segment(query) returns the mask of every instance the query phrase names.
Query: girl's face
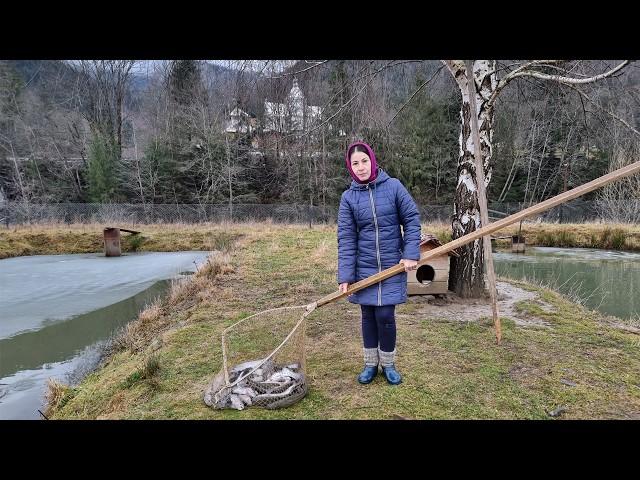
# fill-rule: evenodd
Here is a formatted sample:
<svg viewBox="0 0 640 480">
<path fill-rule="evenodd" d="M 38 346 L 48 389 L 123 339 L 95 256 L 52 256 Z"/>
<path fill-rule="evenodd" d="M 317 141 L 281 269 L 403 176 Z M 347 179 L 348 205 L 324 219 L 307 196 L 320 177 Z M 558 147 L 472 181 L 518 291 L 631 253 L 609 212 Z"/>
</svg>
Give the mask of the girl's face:
<svg viewBox="0 0 640 480">
<path fill-rule="evenodd" d="M 360 152 L 355 152 L 350 156 L 351 165 L 353 172 L 358 176 L 359 180 L 364 181 L 368 180 L 371 174 L 371 166 L 370 157 L 366 153 Z"/>
</svg>

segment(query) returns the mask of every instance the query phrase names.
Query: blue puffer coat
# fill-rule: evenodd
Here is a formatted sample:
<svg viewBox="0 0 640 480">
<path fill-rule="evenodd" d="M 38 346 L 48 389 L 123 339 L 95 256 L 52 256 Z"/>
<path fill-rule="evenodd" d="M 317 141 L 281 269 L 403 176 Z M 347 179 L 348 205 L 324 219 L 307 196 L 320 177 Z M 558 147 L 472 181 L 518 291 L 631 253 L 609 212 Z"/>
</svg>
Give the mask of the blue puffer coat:
<svg viewBox="0 0 640 480">
<path fill-rule="evenodd" d="M 395 265 L 402 259 L 420 260 L 420 219 L 418 210 L 414 201 L 409 193 L 399 180 L 378 169 L 376 180 L 368 184 L 362 184 L 352 181 L 350 188 L 342 194 L 338 216 L 338 283 L 354 283 Z M 348 297 L 349 302 L 364 305 L 392 305 L 404 303 L 407 297 L 407 274 L 403 272 L 357 292 Z M 404 240 L 401 231 L 401 224 L 404 230 Z"/>
</svg>

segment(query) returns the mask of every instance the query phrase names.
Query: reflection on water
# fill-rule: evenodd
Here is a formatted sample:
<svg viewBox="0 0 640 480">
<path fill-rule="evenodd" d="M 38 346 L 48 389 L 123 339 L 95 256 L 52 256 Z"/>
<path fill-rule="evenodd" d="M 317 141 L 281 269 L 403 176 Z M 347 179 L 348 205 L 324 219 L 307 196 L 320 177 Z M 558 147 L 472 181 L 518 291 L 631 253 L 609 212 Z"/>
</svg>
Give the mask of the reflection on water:
<svg viewBox="0 0 640 480">
<path fill-rule="evenodd" d="M 0 340 L 0 378 L 17 371 L 36 368 L 46 363 L 61 362 L 83 351 L 86 346 L 108 337 L 115 330 L 137 316 L 147 303 L 164 293 L 169 282 L 165 280 L 156 283 L 150 288 L 129 298 L 106 307 L 59 322 L 47 325 L 39 330 L 22 333 L 9 338 Z"/>
<path fill-rule="evenodd" d="M 578 295 L 584 302 L 586 307 L 623 318 L 632 318 L 638 316 L 640 309 L 640 253 L 574 248 L 528 247 L 526 254 L 521 254 L 498 252 L 493 255 L 497 274 L 513 278 L 529 280 L 538 283 L 548 284 L 562 293 Z"/>
<path fill-rule="evenodd" d="M 205 261 L 209 252 L 150 252 L 107 259 L 101 254 L 55 255 L 14 258 L 0 261 L 0 419 L 39 419 L 38 409 L 42 408 L 47 379 L 54 378 L 65 383 L 73 383 L 98 363 L 103 343 L 118 329 L 137 316 L 144 307 L 166 291 L 170 278 L 195 271 L 197 265 Z"/>
</svg>

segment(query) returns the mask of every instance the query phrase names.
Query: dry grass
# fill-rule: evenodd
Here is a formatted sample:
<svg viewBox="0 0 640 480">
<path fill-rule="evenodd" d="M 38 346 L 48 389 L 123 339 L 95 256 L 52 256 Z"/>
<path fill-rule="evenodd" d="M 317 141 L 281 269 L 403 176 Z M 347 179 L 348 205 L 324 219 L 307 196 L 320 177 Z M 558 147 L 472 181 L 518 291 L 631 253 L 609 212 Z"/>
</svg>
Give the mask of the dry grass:
<svg viewBox="0 0 640 480">
<path fill-rule="evenodd" d="M 185 278 L 172 279 L 168 294 L 163 300 L 157 299 L 140 313 L 137 319 L 127 324 L 119 334 L 115 335 L 108 350 L 110 352 L 116 352 L 127 349 L 133 352 L 140 352 L 158 338 L 161 333 L 172 326 L 171 312 L 178 310 L 185 311 L 211 297 L 211 282 L 219 275 L 227 274 L 234 271 L 229 253 L 221 253 L 213 252 L 193 275 Z"/>
<path fill-rule="evenodd" d="M 563 224 L 528 222 L 524 222 L 522 226 L 522 233 L 526 238 L 527 244 L 531 245 L 564 247 L 598 248 L 620 250 L 640 250 L 640 225 L 630 224 L 594 223 L 570 224 Z M 508 227 L 500 231 L 499 235 L 516 235 L 519 230 L 519 223 Z"/>
<path fill-rule="evenodd" d="M 407 303 L 398 308 L 398 366 L 405 379 L 400 387 L 390 387 L 380 378 L 364 388 L 354 380 L 361 367 L 362 359 L 359 308 L 344 301 L 317 309 L 308 319 L 306 349 L 310 393 L 303 400 L 286 409 L 271 411 L 251 408 L 244 411 L 216 411 L 204 406 L 201 393 L 221 367 L 220 335 L 226 327 L 251 314 L 276 306 L 305 304 L 335 290 L 336 249 L 335 227 L 316 228 L 252 225 L 243 230 L 241 245 L 230 256 L 235 269 L 224 275 L 218 274 L 212 282 L 198 284 L 191 296 L 202 299 L 186 310 L 180 296 L 157 322 L 164 322 L 168 328 L 155 335 L 162 341 L 136 352 L 128 350 L 115 354 L 110 363 L 84 381 L 64 407 L 54 411 L 54 418 L 279 419 L 291 418 L 324 419 L 379 418 L 551 418 L 547 413 L 561 406 L 568 408 L 561 418 L 629 418 L 640 414 L 640 362 L 637 335 L 604 325 L 595 312 L 589 312 L 550 291 L 529 285 L 544 301 L 555 307 L 550 311 L 543 310 L 534 300 L 521 303 L 520 310 L 545 320 L 551 326 L 545 329 L 518 327 L 511 319 L 503 318 L 503 345 L 496 346 L 491 321 L 464 322 L 421 316 L 419 303 Z M 161 366 L 153 376 L 155 386 L 143 378 L 144 363 L 154 351 Z M 567 386 L 562 380 L 570 380 L 576 387 Z"/>
<path fill-rule="evenodd" d="M 103 252 L 103 225 L 94 224 L 60 225 L 38 225 L 17 227 L 7 230 L 0 229 L 0 259 L 25 255 L 84 253 Z M 228 251 L 231 245 L 236 242 L 241 234 L 241 227 L 222 224 L 202 224 L 192 225 L 172 224 L 170 225 L 147 225 L 135 227 L 143 232 L 139 235 L 132 236 L 126 233 L 122 234 L 121 247 L 123 253 L 138 251 L 182 251 L 189 250 L 208 251 L 215 250 Z"/>
<path fill-rule="evenodd" d="M 62 408 L 65 404 L 69 397 L 70 387 L 50 377 L 47 382 L 47 386 L 45 392 L 45 400 L 47 406 L 44 413 L 48 416 L 56 409 Z"/>
<path fill-rule="evenodd" d="M 241 223 L 143 225 L 135 227 L 143 231 L 134 242 L 133 237 L 123 234 L 122 247 L 123 253 L 135 251 L 155 251 L 160 252 L 190 250 L 218 250 L 227 254 L 231 244 L 244 245 L 243 236 L 265 235 L 276 241 L 275 233 L 305 231 L 308 227 L 297 225 L 279 224 L 271 222 L 249 222 Z M 0 230 L 0 259 L 24 255 L 34 255 L 99 252 L 103 250 L 103 224 L 88 224 L 60 225 L 52 224 L 15 227 L 8 230 Z M 522 226 L 522 234 L 526 236 L 529 245 L 640 250 L 640 226 L 625 224 L 606 224 L 598 223 L 564 224 L 524 222 Z M 451 225 L 443 222 L 431 222 L 422 224 L 422 231 L 432 233 L 445 244 L 451 240 Z M 519 231 L 519 223 L 501 230 L 498 235 L 516 235 Z M 314 225 L 312 231 L 321 232 L 335 232 L 335 225 Z M 314 248 L 320 249 L 314 256 L 321 256 L 327 247 L 320 244 Z M 509 240 L 498 240 L 500 246 L 510 245 Z"/>
</svg>

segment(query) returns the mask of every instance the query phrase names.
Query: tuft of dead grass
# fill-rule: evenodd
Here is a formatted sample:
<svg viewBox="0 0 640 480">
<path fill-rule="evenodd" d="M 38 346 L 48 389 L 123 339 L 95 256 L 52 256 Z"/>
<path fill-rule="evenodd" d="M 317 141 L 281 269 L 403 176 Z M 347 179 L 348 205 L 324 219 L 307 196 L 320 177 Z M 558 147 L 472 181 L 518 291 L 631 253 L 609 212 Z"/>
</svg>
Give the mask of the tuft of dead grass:
<svg viewBox="0 0 640 480">
<path fill-rule="evenodd" d="M 45 394 L 45 415 L 49 416 L 54 409 L 62 408 L 68 400 L 72 391 L 71 387 L 60 382 L 52 378 L 48 378 Z"/>
</svg>

